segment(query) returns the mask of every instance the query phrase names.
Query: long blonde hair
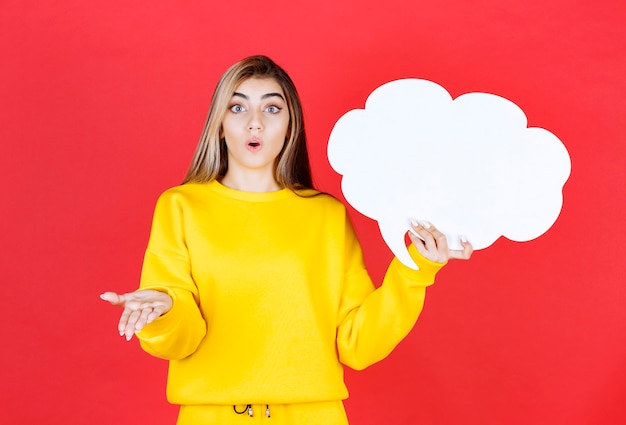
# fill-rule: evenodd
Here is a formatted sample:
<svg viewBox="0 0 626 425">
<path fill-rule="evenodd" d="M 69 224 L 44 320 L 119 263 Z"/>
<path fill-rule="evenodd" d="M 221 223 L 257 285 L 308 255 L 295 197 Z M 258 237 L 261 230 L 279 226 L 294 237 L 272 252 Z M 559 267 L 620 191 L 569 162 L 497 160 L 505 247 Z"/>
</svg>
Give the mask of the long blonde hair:
<svg viewBox="0 0 626 425">
<path fill-rule="evenodd" d="M 252 78 L 273 78 L 281 87 L 285 95 L 290 117 L 286 140 L 282 150 L 278 155 L 274 172 L 276 181 L 282 186 L 293 190 L 313 188 L 305 134 L 301 102 L 294 83 L 285 71 L 268 57 L 259 55 L 246 58 L 232 65 L 221 77 L 214 92 L 206 122 L 189 169 L 183 183 L 197 182 L 202 183 L 222 178 L 228 170 L 228 155 L 225 141 L 222 134 L 222 123 L 230 100 L 236 87 L 245 80 Z"/>
</svg>

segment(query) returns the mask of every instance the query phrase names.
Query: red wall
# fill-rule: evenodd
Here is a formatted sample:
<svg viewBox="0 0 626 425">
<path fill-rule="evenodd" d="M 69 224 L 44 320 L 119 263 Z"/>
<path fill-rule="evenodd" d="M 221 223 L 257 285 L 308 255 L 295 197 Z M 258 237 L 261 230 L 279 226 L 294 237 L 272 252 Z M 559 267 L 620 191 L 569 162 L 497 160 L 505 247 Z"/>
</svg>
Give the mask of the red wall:
<svg viewBox="0 0 626 425">
<path fill-rule="evenodd" d="M 353 424 L 626 424 L 626 373 L 625 196 L 625 7 L 621 1 L 521 0 L 361 1 L 275 2 L 131 1 L 113 0 L 105 2 L 3 0 L 0 6 L 0 140 L 2 144 L 0 196 L 0 275 L 3 297 L 0 421 L 7 424 L 174 424 L 177 409 L 164 401 L 166 363 L 142 353 L 135 340 L 128 344 L 116 334 L 117 311 L 97 299 L 103 290 L 129 291 L 136 287 L 156 195 L 181 181 L 198 138 L 217 77 L 233 62 L 252 53 L 267 53 L 284 66 L 296 81 L 304 101 L 315 176 L 321 188 L 340 197 L 339 180 L 326 161 L 325 146 L 334 122 L 348 110 L 361 107 L 373 88 L 391 80 L 412 77 L 434 80 L 456 96 L 473 91 L 491 92 L 512 100 L 526 112 L 530 126 L 546 127 L 564 142 L 572 157 L 572 174 L 564 190 L 565 201 L 561 216 L 547 235 L 523 244 L 501 240 L 469 261 L 451 263 L 428 292 L 425 310 L 415 329 L 387 360 L 362 372 L 346 375 L 352 394 L 346 405 Z M 373 277 L 379 281 L 391 257 L 373 222 L 353 214 Z"/>
</svg>

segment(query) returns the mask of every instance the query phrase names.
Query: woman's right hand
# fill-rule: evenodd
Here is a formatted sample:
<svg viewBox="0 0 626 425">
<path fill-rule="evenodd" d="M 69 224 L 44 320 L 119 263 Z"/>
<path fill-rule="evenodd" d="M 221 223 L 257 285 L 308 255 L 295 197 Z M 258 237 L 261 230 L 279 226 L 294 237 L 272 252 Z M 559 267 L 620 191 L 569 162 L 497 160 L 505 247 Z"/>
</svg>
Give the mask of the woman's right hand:
<svg viewBox="0 0 626 425">
<path fill-rule="evenodd" d="M 113 304 L 124 308 L 118 324 L 118 329 L 120 336 L 125 336 L 127 340 L 130 340 L 134 334 L 142 329 L 148 324 L 167 312 L 172 308 L 173 302 L 172 298 L 166 293 L 154 290 L 139 290 L 134 292 L 123 294 L 118 294 L 114 292 L 106 292 L 100 295 L 100 298 Z"/>
</svg>

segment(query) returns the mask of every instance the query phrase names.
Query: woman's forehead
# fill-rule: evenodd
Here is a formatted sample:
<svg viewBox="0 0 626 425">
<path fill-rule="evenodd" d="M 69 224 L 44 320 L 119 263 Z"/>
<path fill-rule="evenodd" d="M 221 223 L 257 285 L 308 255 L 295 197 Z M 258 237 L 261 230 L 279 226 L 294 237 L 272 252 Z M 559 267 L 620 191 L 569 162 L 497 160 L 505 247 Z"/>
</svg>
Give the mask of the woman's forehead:
<svg viewBox="0 0 626 425">
<path fill-rule="evenodd" d="M 249 94 L 257 94 L 278 93 L 284 97 L 284 93 L 279 83 L 272 77 L 250 77 L 240 82 L 234 89 L 234 93 Z"/>
</svg>

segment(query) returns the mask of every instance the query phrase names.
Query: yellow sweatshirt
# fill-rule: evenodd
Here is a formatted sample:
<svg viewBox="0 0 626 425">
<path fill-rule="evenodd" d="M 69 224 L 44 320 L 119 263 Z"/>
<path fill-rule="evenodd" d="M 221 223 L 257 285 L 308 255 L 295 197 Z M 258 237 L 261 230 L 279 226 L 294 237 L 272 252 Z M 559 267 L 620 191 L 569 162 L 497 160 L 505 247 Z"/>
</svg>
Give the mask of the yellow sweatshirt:
<svg viewBox="0 0 626 425">
<path fill-rule="evenodd" d="M 173 309 L 137 333 L 142 346 L 151 355 L 170 360 L 167 392 L 169 401 L 176 404 L 238 404 L 257 403 L 282 404 L 342 400 L 348 395 L 343 379 L 342 363 L 356 369 L 362 369 L 386 357 L 413 326 L 423 306 L 425 287 L 433 282 L 435 274 L 443 264 L 434 263 L 420 256 L 415 249 L 409 250 L 421 270 L 415 271 L 393 259 L 380 288 L 376 290 L 364 266 L 361 250 L 343 204 L 327 194 L 303 198 L 287 189 L 264 193 L 252 193 L 233 190 L 214 181 L 206 184 L 188 184 L 170 189 L 161 195 L 156 206 L 151 234 L 144 261 L 140 288 L 166 291 L 173 299 Z"/>
</svg>

